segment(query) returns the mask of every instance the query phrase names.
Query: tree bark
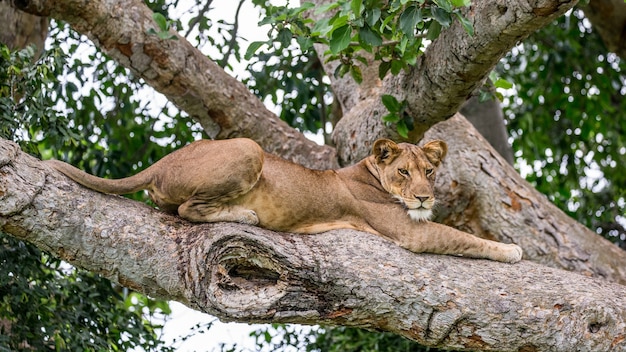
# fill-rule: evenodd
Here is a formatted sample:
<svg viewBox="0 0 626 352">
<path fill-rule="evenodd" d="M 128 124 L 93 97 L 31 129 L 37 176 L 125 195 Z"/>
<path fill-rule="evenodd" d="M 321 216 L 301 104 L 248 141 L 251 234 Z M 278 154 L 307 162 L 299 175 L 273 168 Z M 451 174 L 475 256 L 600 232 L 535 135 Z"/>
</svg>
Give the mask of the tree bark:
<svg viewBox="0 0 626 352">
<path fill-rule="evenodd" d="M 439 205 L 438 221 L 484 238 L 521 245 L 525 253 L 524 258 L 555 267 L 601 277 L 626 284 L 626 253 L 564 214 L 518 175 L 512 167 L 502 159 L 463 117 L 457 116 L 437 125 L 426 132 L 424 140 L 439 139 L 448 142 L 449 154 L 438 173 L 437 194 Z M 333 137 L 342 163 L 352 163 L 368 154 L 371 142 L 380 137 L 400 138 L 393 131 L 385 126 L 380 118 L 387 112 L 380 99 L 380 95 L 393 93 L 397 87 L 404 87 L 404 80 L 420 80 L 418 72 L 430 72 L 431 68 L 418 68 L 396 78 L 388 78 L 378 84 L 370 83 L 360 88 L 347 76 L 339 80 L 330 75 L 337 99 L 343 104 L 344 116 L 337 126 Z M 459 83 L 446 77 L 465 77 L 468 66 L 461 61 L 472 58 L 484 62 L 480 49 L 489 45 L 486 36 L 496 41 L 497 32 L 491 28 L 478 29 L 488 25 L 480 21 L 489 20 L 507 28 L 504 38 L 511 37 L 510 14 L 523 10 L 519 8 L 509 8 L 500 16 L 475 15 L 474 22 L 476 33 L 474 37 L 466 37 L 459 27 L 456 37 L 448 34 L 437 39 L 433 44 L 443 41 L 439 48 L 467 48 L 447 55 L 457 55 L 459 60 L 443 60 L 450 67 L 438 75 L 428 74 L 429 83 L 423 87 L 442 87 Z M 461 104 L 466 97 L 460 94 L 427 99 L 422 104 L 437 106 L 437 99 L 448 99 Z M 363 77 L 376 77 L 378 68 L 374 65 L 362 66 Z M 533 10 L 548 15 L 543 9 L 550 8 L 554 11 L 564 10 L 558 6 L 545 7 L 545 3 Z M 485 77 L 493 67 L 486 64 L 472 70 L 484 70 Z M 325 72 L 333 72 L 335 63 L 325 63 Z M 423 61 L 421 65 L 439 65 L 433 58 Z M 429 116 L 431 109 L 425 106 L 419 116 Z M 420 90 L 416 84 L 413 90 L 406 89 L 406 97 Z M 474 87 L 465 85 L 469 95 Z M 546 17 L 537 21 L 545 24 Z M 475 8 L 473 13 L 478 13 L 481 8 Z M 432 44 L 424 56 L 429 55 Z M 461 41 L 466 44 L 457 44 L 455 40 Z M 498 52 L 498 58 L 506 52 Z M 452 27 L 446 33 L 456 30 Z M 321 46 L 318 52 L 325 52 Z"/>
<path fill-rule="evenodd" d="M 333 148 L 316 144 L 282 121 L 242 84 L 192 46 L 187 40 L 173 31 L 171 33 L 177 39 L 162 39 L 148 33 L 149 29 L 160 31 L 152 16 L 152 11 L 140 0 L 93 1 L 62 0 L 13 1 L 14 6 L 26 12 L 41 16 L 48 16 L 65 21 L 75 30 L 86 35 L 104 51 L 141 78 L 200 123 L 205 131 L 211 138 L 220 139 L 246 136 L 255 140 L 266 150 L 280 155 L 290 160 L 318 169 L 332 168 L 337 166 L 336 154 Z"/>
<path fill-rule="evenodd" d="M 225 321 L 318 323 L 354 326 L 394 332 L 429 346 L 461 349 L 511 351 L 626 351 L 626 310 L 621 301 L 626 295 L 626 287 L 526 262 L 511 265 L 490 261 L 411 253 L 377 236 L 349 230 L 339 230 L 317 235 L 301 235 L 278 233 L 239 224 L 191 224 L 121 197 L 101 194 L 83 188 L 24 153 L 13 142 L 0 141 L 0 230 L 31 242 L 76 265 L 101 274 L 120 284 L 151 295 L 180 301 L 191 307 L 214 315 Z"/>
<path fill-rule="evenodd" d="M 44 43 L 48 33 L 48 26 L 49 22 L 46 17 L 35 16 L 19 11 L 12 7 L 6 2 L 0 0 L 0 21 L 4 28 L 0 33 L 0 43 L 3 43 L 13 50 L 24 48 L 29 45 L 35 45 L 36 49 L 37 57 L 43 52 L 44 47 Z"/>
</svg>

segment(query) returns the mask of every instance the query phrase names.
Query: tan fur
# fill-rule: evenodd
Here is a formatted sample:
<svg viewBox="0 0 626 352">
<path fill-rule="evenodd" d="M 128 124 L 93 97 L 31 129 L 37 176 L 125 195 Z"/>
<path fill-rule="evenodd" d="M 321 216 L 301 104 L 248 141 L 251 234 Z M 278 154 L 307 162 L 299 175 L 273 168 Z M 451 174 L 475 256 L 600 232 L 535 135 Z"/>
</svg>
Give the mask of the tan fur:
<svg viewBox="0 0 626 352">
<path fill-rule="evenodd" d="M 361 230 L 385 237 L 412 251 L 456 255 L 510 262 L 521 261 L 522 251 L 519 246 L 485 240 L 427 220 L 435 201 L 433 190 L 435 171 L 447 153 L 447 145 L 441 141 L 432 141 L 422 147 L 383 139 L 376 141 L 371 155 L 353 166 L 335 170 L 318 171 L 309 169 L 264 152 L 254 141 L 247 139 L 232 139 L 217 141 L 197 141 L 165 157 L 137 175 L 117 180 L 102 179 L 88 174 L 60 161 L 48 161 L 49 165 L 85 186 L 101 192 L 119 194 L 130 193 L 146 189 L 159 208 L 194 222 L 232 221 L 255 225 L 278 231 L 312 234 L 342 228 Z"/>
</svg>

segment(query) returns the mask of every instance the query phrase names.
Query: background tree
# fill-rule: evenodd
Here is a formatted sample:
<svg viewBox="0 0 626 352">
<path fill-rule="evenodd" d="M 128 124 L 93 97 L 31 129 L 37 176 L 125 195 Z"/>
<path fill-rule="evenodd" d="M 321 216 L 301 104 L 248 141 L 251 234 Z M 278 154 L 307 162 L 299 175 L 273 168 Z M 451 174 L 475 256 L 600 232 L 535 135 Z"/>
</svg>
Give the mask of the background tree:
<svg viewBox="0 0 626 352">
<path fill-rule="evenodd" d="M 341 163 L 348 163 L 357 159 L 365 153 L 375 135 L 390 135 L 399 138 L 404 133 L 412 140 L 418 140 L 425 129 L 436 121 L 443 119 L 454 113 L 467 96 L 477 88 L 501 55 L 514 45 L 518 38 L 530 34 L 536 27 L 525 28 L 522 17 L 518 27 L 506 32 L 512 36 L 501 40 L 505 45 L 488 46 L 489 50 L 479 53 L 471 51 L 471 45 L 450 46 L 445 44 L 455 43 L 460 38 L 464 39 L 456 44 L 464 44 L 467 29 L 455 22 L 449 30 L 444 30 L 441 37 L 435 40 L 424 56 L 419 58 L 415 57 L 415 66 L 407 65 L 405 73 L 400 72 L 406 63 L 413 63 L 414 57 L 397 57 L 401 48 L 394 47 L 389 58 L 381 60 L 388 63 L 390 70 L 394 70 L 393 65 L 400 66 L 399 76 L 388 76 L 383 82 L 377 78 L 380 72 L 377 65 L 370 65 L 376 68 L 373 72 L 360 64 L 358 46 L 365 46 L 362 42 L 357 45 L 348 44 L 339 65 L 332 62 L 324 63 L 323 67 L 332 79 L 335 96 L 332 106 L 342 108 L 328 109 L 328 101 L 324 97 L 328 94 L 326 86 L 320 82 L 319 63 L 312 55 L 302 56 L 290 54 L 293 59 L 283 61 L 282 66 L 304 67 L 302 78 L 292 71 L 291 77 L 286 70 L 264 70 L 280 76 L 270 77 L 283 84 L 287 99 L 281 117 L 302 129 L 318 129 L 324 125 L 324 121 L 337 117 L 340 110 L 349 116 L 342 121 L 344 127 L 338 126 L 334 137 L 338 148 Z M 153 29 L 152 36 L 162 39 L 157 49 L 150 36 L 140 40 L 135 37 L 129 42 L 123 35 L 115 41 L 107 40 L 109 34 L 104 32 L 89 22 L 89 12 L 73 14 L 64 13 L 62 8 L 57 8 L 53 2 L 44 6 L 38 7 L 38 10 L 70 22 L 76 29 L 89 32 L 100 42 L 103 47 L 120 61 L 131 67 L 132 71 L 166 94 L 175 103 L 203 125 L 205 131 L 212 137 L 220 137 L 243 135 L 255 138 L 268 150 L 272 150 L 292 159 L 302 161 L 314 166 L 325 167 L 336 165 L 333 149 L 315 147 L 281 124 L 237 86 L 231 85 L 229 79 L 218 70 L 205 62 L 202 66 L 184 67 L 175 77 L 168 73 L 169 64 L 177 62 L 166 51 L 176 52 L 186 45 L 182 40 L 174 42 L 166 31 L 168 23 L 155 16 L 157 25 Z M 463 177 L 463 172 L 474 172 L 470 164 L 455 173 L 450 171 L 452 182 L 445 180 L 439 182 L 440 186 L 447 185 L 441 192 L 447 193 L 442 196 L 444 203 L 439 215 L 441 221 L 487 237 L 493 237 L 516 242 L 524 245 L 528 258 L 554 266 L 596 275 L 604 276 L 611 280 L 622 282 L 624 266 L 620 264 L 624 253 L 613 251 L 607 246 L 592 249 L 575 237 L 564 236 L 573 225 L 553 214 L 552 209 L 539 205 L 539 211 L 529 215 L 525 208 L 526 200 L 537 201 L 536 196 L 522 189 L 510 187 L 508 197 L 503 203 L 523 216 L 528 221 L 526 225 L 515 224 L 515 217 L 507 224 L 501 224 L 497 232 L 485 224 L 494 221 L 494 215 L 488 215 L 494 207 L 492 202 L 481 200 L 480 194 L 487 194 L 494 189 L 493 183 L 487 187 L 491 181 L 479 178 L 474 183 L 468 185 L 464 182 L 455 190 L 450 191 L 450 185 L 459 184 L 459 180 L 468 180 Z M 70 93 L 72 99 L 62 99 L 67 104 L 76 104 L 76 108 L 67 109 L 78 115 L 84 114 L 85 118 L 78 123 L 73 123 L 78 132 L 68 129 L 73 124 L 62 122 L 47 130 L 57 131 L 57 142 L 42 140 L 33 126 L 41 126 L 41 122 L 29 118 L 28 112 L 40 112 L 45 107 L 51 108 L 54 104 L 42 104 L 38 109 L 28 108 L 25 119 L 28 123 L 18 124 L 11 131 L 14 139 L 16 131 L 33 129 L 32 137 L 25 139 L 25 143 L 35 141 L 40 150 L 47 150 L 46 143 L 56 144 L 57 147 L 72 140 L 79 140 L 71 133 L 84 133 L 83 142 L 68 146 L 65 152 L 58 153 L 57 157 L 65 157 L 77 164 L 84 162 L 83 168 L 98 174 L 123 175 L 131 173 L 132 169 L 148 165 L 151 161 L 158 158 L 161 151 L 168 151 L 168 148 L 157 147 L 154 141 L 166 139 L 168 147 L 177 147 L 194 133 L 193 127 L 177 116 L 178 111 L 170 112 L 175 117 L 167 122 L 158 122 L 152 119 L 135 118 L 146 113 L 147 107 L 129 99 L 120 103 L 113 103 L 114 107 L 109 114 L 100 114 L 101 106 L 97 103 L 85 106 L 81 104 L 90 104 L 84 93 L 80 100 L 77 87 L 84 87 L 84 82 L 66 84 L 65 89 L 58 89 L 63 94 Z M 500 167 L 494 156 L 481 144 L 480 139 L 464 141 L 465 135 L 450 138 L 454 125 L 439 129 L 447 134 L 448 142 L 459 150 L 463 150 L 462 146 L 470 145 L 473 151 L 477 149 L 487 152 L 478 152 L 479 157 L 484 159 L 478 169 L 495 180 L 497 187 L 506 189 L 507 179 L 515 179 L 507 174 L 503 175 L 493 168 Z M 466 55 L 463 59 L 469 61 L 470 65 L 451 65 L 450 69 L 460 77 L 467 77 L 463 82 L 452 87 L 439 80 L 455 76 L 447 72 L 443 75 L 434 70 L 439 65 L 432 65 L 433 60 L 446 57 L 446 53 L 439 50 L 457 48 Z M 614 212 L 604 217 L 602 221 L 590 222 L 600 232 L 609 227 L 601 224 L 619 224 L 620 206 L 623 211 L 623 188 L 620 192 L 620 183 L 617 179 L 614 195 L 613 203 L 605 206 Z M 95 99 L 111 96 L 128 95 L 138 87 L 135 83 L 121 84 L 118 80 L 115 84 L 103 85 L 90 96 Z M 492 42 L 491 33 L 484 30 L 482 19 L 487 16 L 488 11 L 479 3 L 473 9 L 477 14 L 472 18 L 476 35 L 468 40 L 484 41 L 487 45 Z M 381 102 L 381 96 L 390 93 L 397 96 L 396 101 L 403 107 L 395 111 L 397 116 L 388 127 L 381 123 L 380 117 L 388 113 L 386 108 Z M 607 170 L 611 170 L 611 161 L 623 160 L 624 152 L 619 147 L 619 141 L 610 141 L 603 145 L 604 151 L 609 144 L 615 147 L 611 149 L 610 158 L 605 155 L 597 165 L 607 164 Z M 553 200 L 573 213 L 579 209 L 584 213 L 589 211 L 589 206 L 577 206 L 560 190 L 561 199 L 552 194 Z M 262 96 L 270 96 L 278 102 L 278 94 L 272 93 L 271 89 L 263 91 L 261 87 L 272 87 L 263 83 L 263 76 L 255 75 L 250 85 Z M 580 148 L 570 152 L 570 160 L 584 161 L 586 165 L 593 165 L 588 149 Z M 225 40 L 223 57 L 215 60 L 226 66 L 228 57 L 238 57 L 227 53 L 238 52 L 232 40 Z M 267 7 L 269 22 L 279 23 L 281 14 L 290 12 L 283 8 Z M 416 82 L 423 83 L 420 79 L 427 76 L 431 81 L 429 85 L 424 85 L 427 89 L 406 89 L 405 84 L 412 81 L 410 77 L 416 77 Z M 276 37 L 280 43 L 277 48 L 283 50 L 290 42 L 285 35 L 285 27 L 276 27 Z M 104 171 L 118 169 L 122 159 L 134 156 L 127 155 L 130 150 L 137 151 L 136 159 L 128 163 L 129 166 L 118 174 L 113 171 Z M 312 83 L 306 86 L 320 88 L 307 90 L 300 87 L 298 91 L 311 91 L 306 95 L 291 94 L 295 89 L 294 82 L 308 81 Z M 437 32 L 431 26 L 437 22 L 441 27 L 446 23 L 447 18 L 442 11 L 439 18 L 423 22 L 429 26 L 429 32 Z M 550 14 L 554 16 L 557 9 L 561 12 L 565 9 L 545 7 L 537 5 L 535 12 L 544 16 Z M 332 52 L 333 34 L 340 29 L 345 31 L 345 23 L 327 23 L 332 29 L 329 38 Z M 518 55 L 504 61 L 504 65 L 514 65 L 518 62 L 534 62 L 516 59 L 530 52 L 521 50 Z M 535 116 L 529 120 L 538 125 L 538 121 L 555 120 L 556 112 L 548 110 L 544 120 Z M 200 15 L 189 22 L 200 28 L 208 25 L 209 20 Z M 589 187 L 576 187 L 574 172 L 566 171 L 572 176 L 571 189 L 584 195 Z M 160 58 L 147 65 L 135 43 L 143 43 L 144 53 L 147 57 Z M 180 126 L 180 131 L 173 133 L 167 130 L 161 134 L 157 125 L 171 123 L 171 129 Z M 357 21 L 352 24 L 355 33 L 367 36 L 365 26 Z M 14 113 L 20 109 L 10 107 L 7 121 L 14 123 L 21 120 Z M 409 5 L 397 8 L 400 19 L 406 12 L 405 19 L 412 13 Z M 532 127 L 521 125 L 525 128 L 513 129 L 514 136 L 521 140 L 521 132 L 532 131 Z M 568 114 L 568 121 L 584 121 L 573 108 Z M 520 75 L 527 73 L 532 77 L 525 82 L 537 82 L 532 76 L 533 72 L 554 72 L 545 70 L 521 70 Z M 227 88 L 223 89 L 208 89 L 205 93 L 198 87 L 215 86 L 215 82 L 220 82 Z M 581 131 L 577 133 L 575 126 L 571 133 L 577 141 L 589 136 Z M 207 72 L 204 82 L 199 82 L 190 75 L 199 72 Z M 546 181 L 555 180 L 559 174 L 555 171 L 545 171 Z M 158 13 L 167 14 L 167 8 L 162 4 L 152 4 Z M 523 121 L 518 112 L 509 112 L 506 116 L 515 121 Z M 616 76 L 615 83 L 623 85 L 619 73 L 619 66 L 612 66 Z M 307 107 L 301 107 L 303 96 L 315 97 Z M 436 101 L 427 112 L 419 107 L 426 101 Z M 514 8 L 497 7 L 503 19 L 508 11 L 515 12 Z M 554 159 L 554 154 L 558 149 L 554 146 L 550 156 L 546 151 L 546 165 L 552 163 L 549 158 Z M 239 100 L 238 106 L 233 106 L 226 98 L 236 96 Z M 230 33 L 230 39 L 235 38 L 236 26 L 232 26 L 224 33 Z M 417 91 L 417 96 L 407 96 L 397 93 L 403 90 L 410 92 Z M 125 127 L 130 126 L 129 131 L 118 133 L 112 128 Z M 539 21 L 533 16 L 530 21 L 548 23 L 551 16 Z M 355 122 L 361 126 L 370 126 L 369 131 L 363 132 L 359 126 L 351 125 Z M 564 33 L 577 33 L 566 23 Z M 570 106 L 564 103 L 545 104 L 551 107 Z M 542 150 L 537 143 L 527 143 L 528 147 Z M 556 239 L 556 248 L 553 239 L 543 243 L 542 235 Z M 111 165 L 95 163 L 93 159 L 109 161 Z M 563 138 L 566 147 L 573 148 L 568 138 Z M 562 157 L 558 155 L 556 165 L 563 166 Z M 584 230 L 576 228 L 574 232 L 589 236 Z M 111 64 L 104 64 L 108 69 L 101 74 L 109 75 Z M 453 160 L 465 160 L 462 155 L 453 155 Z M 596 143 L 601 144 L 605 137 L 595 137 Z M 597 120 L 600 114 L 594 113 L 589 121 Z M 458 73 L 459 66 L 468 66 L 466 70 Z M 288 27 L 292 35 L 297 32 L 295 27 Z M 92 58 L 97 62 L 101 54 L 96 53 Z M 619 239 L 619 233 L 613 232 L 612 239 Z M 539 165 L 530 159 L 526 163 L 534 166 Z M 511 69 L 505 66 L 506 70 L 500 74 L 505 76 Z M 40 114 L 36 117 L 50 117 L 50 113 Z M 563 71 L 567 73 L 556 79 L 566 79 L 569 72 Z M 598 95 L 606 96 L 611 95 L 602 93 L 603 89 L 599 89 Z M 521 108 L 528 108 L 529 104 L 517 104 Z M 199 41 L 206 40 L 202 34 L 198 34 Z M 523 86 L 524 79 L 521 75 L 518 83 Z M 497 202 L 501 202 L 502 198 L 490 196 Z M 451 120 L 453 124 L 461 124 L 456 118 Z M 121 93 L 111 93 L 121 86 Z M 361 85 L 356 87 L 354 80 L 361 81 Z M 543 140 L 544 146 L 554 140 Z M 540 236 L 533 237 L 532 232 L 539 232 Z M 494 33 L 503 27 L 494 26 Z M 517 76 L 508 80 L 517 83 Z M 91 142 L 100 147 L 93 150 Z M 603 215 L 601 209 L 592 213 Z M 207 7 L 202 7 L 200 13 L 204 14 Z M 566 22 L 571 23 L 572 16 L 568 16 Z M 318 52 L 324 52 L 324 48 L 318 46 Z M 614 131 L 611 127 L 607 127 L 606 132 Z M 111 78 L 106 78 L 104 82 L 112 82 Z M 534 174 L 541 176 L 535 167 Z M 590 95 L 581 91 L 582 97 Z M 363 12 L 366 20 L 369 12 Z M 564 39 L 555 43 L 567 43 Z M 234 119 L 238 116 L 246 116 L 242 119 Z M 421 341 L 436 344 L 427 339 Z M 529 89 L 532 102 L 533 91 Z M 545 59 L 545 54 L 536 58 Z M 540 224 L 551 223 L 552 227 Z M 349 2 L 351 6 L 359 2 Z M 115 24 L 110 24 L 110 28 L 115 28 Z M 419 333 L 414 338 L 420 340 Z M 199 96 L 199 92 L 203 92 L 204 96 Z M 516 104 L 510 104 L 513 110 Z M 511 234 L 517 230 L 520 234 Z M 591 58 L 598 57 L 591 53 Z M 597 259 L 601 254 L 604 259 Z M 341 38 L 336 34 L 334 39 Z M 293 147 L 284 148 L 287 144 Z M 348 39 L 356 39 L 350 35 Z M 559 221 L 551 221 L 556 217 Z M 587 92 L 593 85 L 586 88 Z M 341 73 L 347 74 L 341 78 Z M 568 246 L 565 242 L 573 243 Z M 387 49 L 393 45 L 386 45 Z"/>
</svg>

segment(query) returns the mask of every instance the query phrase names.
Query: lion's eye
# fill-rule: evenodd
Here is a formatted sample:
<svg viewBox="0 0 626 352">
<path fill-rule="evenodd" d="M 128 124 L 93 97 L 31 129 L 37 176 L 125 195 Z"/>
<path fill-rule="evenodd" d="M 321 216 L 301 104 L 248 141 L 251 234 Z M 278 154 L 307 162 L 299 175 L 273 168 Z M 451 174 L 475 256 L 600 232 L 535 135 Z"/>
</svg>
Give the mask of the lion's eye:
<svg viewBox="0 0 626 352">
<path fill-rule="evenodd" d="M 428 178 L 429 177 L 433 174 L 434 170 L 430 168 L 425 170 L 425 174 Z"/>
<path fill-rule="evenodd" d="M 401 168 L 397 170 L 399 171 L 398 172 L 402 175 L 405 176 L 409 176 L 409 174 L 408 170 Z"/>
</svg>

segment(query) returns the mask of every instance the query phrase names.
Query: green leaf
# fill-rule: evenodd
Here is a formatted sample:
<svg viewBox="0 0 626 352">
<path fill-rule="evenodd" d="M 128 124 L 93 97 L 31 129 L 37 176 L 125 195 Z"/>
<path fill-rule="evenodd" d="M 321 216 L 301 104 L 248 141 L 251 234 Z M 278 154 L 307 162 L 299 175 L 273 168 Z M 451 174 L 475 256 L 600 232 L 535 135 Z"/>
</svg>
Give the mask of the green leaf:
<svg viewBox="0 0 626 352">
<path fill-rule="evenodd" d="M 400 136 L 404 138 L 408 138 L 408 135 L 409 129 L 404 120 L 400 120 L 397 124 L 397 131 Z"/>
<path fill-rule="evenodd" d="M 302 13 L 303 12 L 315 7 L 315 4 L 314 4 L 310 2 L 303 2 L 300 7 L 293 9 L 294 10 L 293 13 L 291 13 L 292 16 L 296 16 Z"/>
<path fill-rule="evenodd" d="M 439 36 L 440 33 L 442 28 L 440 23 L 435 21 L 436 22 L 432 22 L 428 29 L 427 35 L 427 39 L 431 40 L 431 41 L 435 39 Z"/>
<path fill-rule="evenodd" d="M 395 75 L 399 74 L 402 69 L 404 68 L 404 64 L 402 61 L 398 60 L 393 60 L 391 63 L 391 72 L 394 76 Z"/>
<path fill-rule="evenodd" d="M 347 24 L 349 20 L 349 16 L 345 15 L 341 16 L 338 14 L 334 16 L 329 20 L 329 24 L 332 25 L 333 29 L 335 30 Z"/>
<path fill-rule="evenodd" d="M 318 7 L 315 12 L 316 15 L 323 14 L 321 13 L 327 12 L 340 6 L 340 3 L 338 2 L 334 2 L 332 3 L 331 3 Z"/>
<path fill-rule="evenodd" d="M 338 65 L 334 72 L 334 77 L 336 78 L 340 78 L 344 76 L 350 69 L 350 65 L 343 64 L 339 64 L 341 65 Z"/>
<path fill-rule="evenodd" d="M 300 47 L 301 52 L 305 52 L 312 48 L 314 42 L 312 38 L 303 36 L 297 36 L 296 41 Z"/>
<path fill-rule="evenodd" d="M 248 47 L 244 56 L 245 60 L 250 60 L 255 54 L 258 49 L 265 44 L 266 44 L 266 42 L 260 41 L 255 41 L 251 43 L 250 43 Z"/>
<path fill-rule="evenodd" d="M 161 31 L 164 31 L 168 29 L 168 25 L 167 20 L 161 13 L 156 12 L 154 13 L 153 14 L 153 19 L 157 24 L 157 25 Z"/>
<path fill-rule="evenodd" d="M 474 34 L 474 29 L 473 25 L 471 21 L 456 10 L 455 14 L 464 28 L 467 33 L 471 36 L 475 35 Z"/>
<path fill-rule="evenodd" d="M 362 73 L 360 67 L 356 65 L 352 65 L 351 67 L 350 65 L 350 71 L 351 75 L 355 81 L 356 83 L 361 84 L 363 80 Z"/>
<path fill-rule="evenodd" d="M 389 22 L 395 18 L 395 16 L 390 16 L 392 15 L 388 16 L 382 21 L 382 22 L 379 28 L 379 31 L 384 33 L 387 26 Z"/>
<path fill-rule="evenodd" d="M 323 20 L 317 21 L 311 30 L 311 35 L 313 35 L 326 36 L 333 28 L 333 26 L 329 24 L 330 19 L 328 18 L 324 18 Z"/>
<path fill-rule="evenodd" d="M 364 27 L 359 28 L 359 40 L 368 45 L 374 46 L 378 46 L 382 45 L 382 39 L 380 35 L 372 30 L 369 25 L 365 24 L 364 23 Z"/>
<path fill-rule="evenodd" d="M 381 16 L 381 12 L 380 8 L 375 8 L 371 9 L 366 9 L 365 17 L 366 21 L 366 23 L 370 26 L 374 26 L 375 23 L 379 20 Z"/>
<path fill-rule="evenodd" d="M 414 5 L 406 8 L 406 10 L 400 15 L 399 20 L 399 26 L 402 32 L 408 35 L 413 36 L 415 33 L 415 29 L 418 23 L 423 21 L 422 12 L 421 14 L 421 9 Z"/>
<path fill-rule="evenodd" d="M 447 0 L 433 0 L 433 1 L 437 6 L 443 10 L 448 13 L 452 12 L 453 8 L 452 9 L 452 4 Z"/>
<path fill-rule="evenodd" d="M 513 88 L 514 84 L 502 78 L 498 78 L 494 83 L 494 85 L 496 88 L 509 89 Z"/>
<path fill-rule="evenodd" d="M 389 61 L 381 61 L 378 69 L 379 77 L 381 80 L 385 77 L 391 67 L 391 62 Z"/>
<path fill-rule="evenodd" d="M 403 56 L 402 59 L 409 65 L 413 66 L 416 64 L 418 55 L 421 53 L 418 48 L 415 50 L 407 50 Z"/>
<path fill-rule="evenodd" d="M 471 0 L 450 0 L 451 4 L 455 7 L 465 7 L 471 5 Z"/>
<path fill-rule="evenodd" d="M 409 131 L 411 131 L 415 128 L 414 123 L 414 119 L 405 112 L 404 115 L 403 121 L 404 121 Z"/>
<path fill-rule="evenodd" d="M 385 94 L 381 97 L 384 106 L 386 107 L 388 111 L 392 113 L 396 113 L 400 111 L 402 109 L 402 105 L 394 96 Z"/>
<path fill-rule="evenodd" d="M 433 18 L 440 24 L 444 27 L 449 27 L 452 21 L 452 19 L 449 12 L 441 8 L 437 7 L 432 7 L 431 10 Z"/>
<path fill-rule="evenodd" d="M 395 123 L 399 121 L 400 119 L 399 115 L 395 113 L 389 113 L 382 118 L 384 122 L 389 123 Z"/>
<path fill-rule="evenodd" d="M 361 16 L 362 6 L 362 0 L 352 0 L 351 3 L 351 9 L 356 18 L 358 18 Z"/>
<path fill-rule="evenodd" d="M 352 29 L 351 29 L 350 25 L 346 24 L 336 29 L 335 29 L 331 35 L 330 44 L 330 49 L 333 54 L 336 54 L 345 49 L 349 46 L 351 38 Z"/>
<path fill-rule="evenodd" d="M 278 32 L 277 36 L 277 40 L 281 43 L 282 48 L 286 48 L 291 44 L 291 40 L 293 36 L 291 31 L 287 28 L 283 28 Z"/>
</svg>

